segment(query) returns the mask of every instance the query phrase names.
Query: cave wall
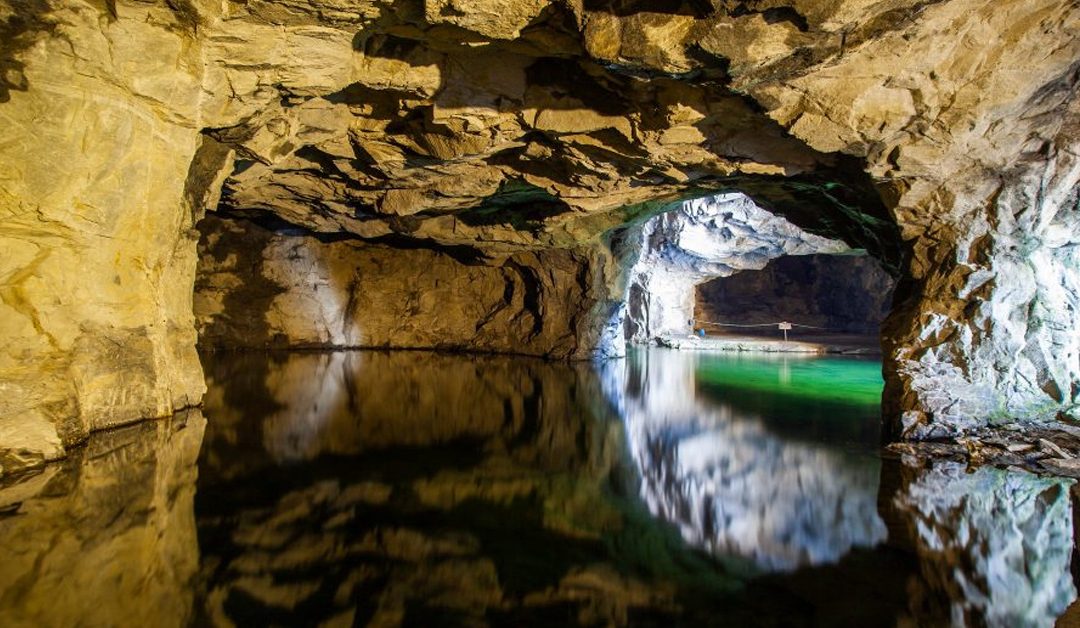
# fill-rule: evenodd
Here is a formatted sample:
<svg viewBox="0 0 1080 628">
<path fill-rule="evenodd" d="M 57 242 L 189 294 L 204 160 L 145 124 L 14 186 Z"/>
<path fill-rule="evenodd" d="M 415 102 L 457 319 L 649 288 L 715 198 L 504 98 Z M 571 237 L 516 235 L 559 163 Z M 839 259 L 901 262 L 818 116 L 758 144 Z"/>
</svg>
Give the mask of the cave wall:
<svg viewBox="0 0 1080 628">
<path fill-rule="evenodd" d="M 492 259 L 593 246 L 604 232 L 654 215 L 671 202 L 736 188 L 803 228 L 868 250 L 905 279 L 885 330 L 886 408 L 893 436 L 942 436 L 1013 417 L 1044 421 L 1080 408 L 1080 273 L 1076 203 L 1080 7 L 1066 0 L 1028 0 L 871 3 L 798 0 L 754 11 L 724 3 L 509 2 L 495 10 L 447 10 L 447 2 L 275 2 L 0 0 L 0 164 L 0 309 L 0 391 L 0 465 L 9 470 L 59 456 L 88 432 L 197 403 L 203 391 L 191 304 L 196 240 L 192 227 L 205 207 L 268 212 L 311 231 L 370 239 L 407 238 L 427 247 L 475 246 Z M 527 351 L 573 355 L 555 331 Z"/>
<path fill-rule="evenodd" d="M 0 474 L 56 458 L 91 431 L 150 417 L 162 417 L 181 407 L 198 404 L 205 388 L 197 360 L 190 288 L 195 274 L 195 215 L 207 190 L 189 179 L 200 144 L 201 47 L 182 17 L 162 4 L 120 3 L 111 15 L 103 8 L 76 1 L 27 1 L 0 5 L 0 334 Z"/>
<path fill-rule="evenodd" d="M 727 278 L 717 279 L 698 285 L 695 294 L 695 320 L 703 322 L 725 322 L 739 324 L 773 323 L 784 320 L 824 328 L 831 332 L 877 335 L 882 321 L 890 309 L 894 281 L 871 256 L 851 254 L 790 256 L 775 259 L 760 271 L 742 272 Z"/>
<path fill-rule="evenodd" d="M 208 349 L 338 347 L 437 349 L 528 354 L 557 358 L 589 358 L 602 346 L 617 351 L 620 347 L 602 342 L 603 324 L 619 306 L 618 282 L 622 275 L 611 254 L 599 246 L 570 250 L 552 249 L 487 258 L 470 248 L 398 248 L 350 239 L 328 239 L 293 229 L 277 231 L 247 220 L 224 220 L 212 214 L 199 225 L 203 233 L 194 305 L 201 346 Z"/>
</svg>

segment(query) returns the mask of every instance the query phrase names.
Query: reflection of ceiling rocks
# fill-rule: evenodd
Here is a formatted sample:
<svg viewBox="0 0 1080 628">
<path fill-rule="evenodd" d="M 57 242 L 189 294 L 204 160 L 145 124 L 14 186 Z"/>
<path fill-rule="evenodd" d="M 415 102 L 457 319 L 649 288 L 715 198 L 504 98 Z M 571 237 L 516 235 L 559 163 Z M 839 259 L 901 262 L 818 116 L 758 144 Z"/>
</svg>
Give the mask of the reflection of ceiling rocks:
<svg viewBox="0 0 1080 628">
<path fill-rule="evenodd" d="M 653 514 L 678 526 L 685 540 L 718 555 L 744 557 L 765 570 L 791 571 L 799 567 L 835 563 L 855 547 L 869 548 L 886 539 L 885 524 L 877 514 L 878 468 L 881 462 L 868 457 L 854 457 L 817 445 L 789 441 L 770 434 L 758 418 L 723 404 L 696 402 L 694 361 L 676 352 L 657 351 L 628 358 L 627 368 L 612 364 L 605 380 L 607 393 L 616 398 L 625 419 L 630 450 L 642 479 L 641 496 Z"/>
</svg>

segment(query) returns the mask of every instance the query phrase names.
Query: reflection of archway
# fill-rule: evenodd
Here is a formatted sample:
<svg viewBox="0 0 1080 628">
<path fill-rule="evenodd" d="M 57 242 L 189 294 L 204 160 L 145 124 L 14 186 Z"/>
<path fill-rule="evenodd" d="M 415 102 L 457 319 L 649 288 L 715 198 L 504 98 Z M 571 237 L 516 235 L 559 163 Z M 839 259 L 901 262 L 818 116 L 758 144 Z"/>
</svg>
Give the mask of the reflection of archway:
<svg viewBox="0 0 1080 628">
<path fill-rule="evenodd" d="M 800 567 L 835 563 L 855 548 L 870 548 L 885 540 L 886 528 L 877 511 L 878 459 L 809 441 L 784 438 L 765 418 L 737 405 L 707 400 L 699 390 L 698 361 L 705 358 L 696 353 L 658 350 L 634 353 L 625 360 L 603 364 L 605 391 L 625 421 L 630 454 L 641 478 L 640 496 L 652 514 L 675 525 L 687 542 L 720 556 L 745 558 L 763 571 L 791 571 Z"/>
</svg>

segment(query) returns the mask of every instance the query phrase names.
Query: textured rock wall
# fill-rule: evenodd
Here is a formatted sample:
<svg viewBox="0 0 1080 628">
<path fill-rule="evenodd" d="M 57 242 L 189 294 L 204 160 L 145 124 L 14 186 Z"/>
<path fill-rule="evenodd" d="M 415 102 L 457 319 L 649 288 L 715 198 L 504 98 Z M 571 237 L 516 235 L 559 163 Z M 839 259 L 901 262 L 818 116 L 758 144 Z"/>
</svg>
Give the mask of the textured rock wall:
<svg viewBox="0 0 1080 628">
<path fill-rule="evenodd" d="M 773 323 L 784 320 L 823 328 L 830 331 L 877 335 L 881 322 L 890 309 L 894 281 L 871 257 L 863 255 L 807 255 L 778 258 L 759 271 L 742 273 L 698 285 L 695 294 L 695 318 L 700 321 L 723 322 L 742 324 Z"/>
<path fill-rule="evenodd" d="M 172 413 L 175 409 L 199 403 L 204 388 L 196 354 L 190 289 L 195 271 L 195 214 L 206 201 L 206 151 L 193 160 L 200 148 L 201 51 L 186 13 L 163 3 L 113 2 L 95 5 L 74 0 L 0 2 L 0 316 L 0 474 L 57 457 L 93 430 Z"/>
<path fill-rule="evenodd" d="M 0 4 L 0 120 L 2 127 L 0 330 L 6 348 L 0 360 L 0 433 L 5 469 L 50 459 L 93 429 L 163 413 L 197 400 L 201 392 L 190 299 L 194 262 L 193 221 L 223 183 L 222 210 L 269 213 L 313 231 L 441 247 L 467 245 L 498 259 L 541 249 L 571 250 L 594 245 L 603 233 L 654 214 L 673 201 L 736 188 L 802 228 L 866 250 L 903 275 L 900 305 L 886 325 L 887 407 L 893 434 L 920 437 L 950 434 L 1006 416 L 1046 420 L 1080 405 L 1080 341 L 1078 337 L 1077 108 L 1080 8 L 1068 0 L 950 0 L 932 3 L 795 0 L 751 6 L 726 2 L 516 2 L 460 8 L 444 2 L 189 2 L 2 0 Z M 573 354 L 555 332 L 526 351 Z"/>
<path fill-rule="evenodd" d="M 761 270 L 771 260 L 782 256 L 845 252 L 850 250 L 846 243 L 809 233 L 783 218 L 764 210 L 743 194 L 733 193 L 693 200 L 648 221 L 634 235 L 636 259 L 629 272 L 627 293 L 626 337 L 638 343 L 648 343 L 665 335 L 685 335 L 691 333 L 691 321 L 695 316 L 695 286 L 717 277 L 729 277 L 743 270 Z"/>
<path fill-rule="evenodd" d="M 487 258 L 468 248 L 397 248 L 368 244 L 355 239 L 328 241 L 293 229 L 281 234 L 249 221 L 227 221 L 209 216 L 204 222 L 194 309 L 202 345 L 207 348 L 362 347 L 422 348 L 531 354 L 559 358 L 590 358 L 601 344 L 602 321 L 619 307 L 615 285 L 621 275 L 609 254 L 599 247 L 514 253 L 500 258 Z"/>
</svg>

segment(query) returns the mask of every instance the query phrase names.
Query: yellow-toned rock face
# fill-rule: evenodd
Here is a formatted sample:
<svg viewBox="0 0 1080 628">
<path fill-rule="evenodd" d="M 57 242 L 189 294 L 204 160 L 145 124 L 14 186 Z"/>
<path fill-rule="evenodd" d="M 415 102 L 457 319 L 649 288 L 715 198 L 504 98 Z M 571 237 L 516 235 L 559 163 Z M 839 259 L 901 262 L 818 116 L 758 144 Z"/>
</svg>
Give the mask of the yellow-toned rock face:
<svg viewBox="0 0 1080 628">
<path fill-rule="evenodd" d="M 0 325 L 0 467 L 16 468 L 62 455 L 64 446 L 84 439 L 89 431 L 172 412 L 176 408 L 199 403 L 203 390 L 195 347 L 190 286 L 195 270 L 194 214 L 184 188 L 197 146 L 202 73 L 200 48 L 181 16 L 164 6 L 124 5 L 113 13 L 83 3 L 18 2 L 0 7 L 3 88 L 0 99 Z"/>
<path fill-rule="evenodd" d="M 0 0 L 0 414 L 0 464 L 10 470 L 60 455 L 90 431 L 197 403 L 202 393 L 192 312 L 197 222 L 205 209 L 281 219 L 297 228 L 399 247 L 471 247 L 495 276 L 508 257 L 552 249 L 586 270 L 628 223 L 655 213 L 672 201 L 734 188 L 812 232 L 867 249 L 904 280 L 887 331 L 888 406 L 894 433 L 925 437 L 1013 416 L 1048 418 L 1080 403 L 1080 304 L 1076 83 L 1079 9 L 1069 0 L 822 1 L 632 0 L 465 2 L 458 0 L 268 1 Z M 595 327 L 607 321 L 573 315 L 555 298 L 538 315 Z M 585 354 L 581 339 L 602 334 L 574 332 L 579 349 L 554 351 L 554 336 L 526 351 L 559 355 Z M 610 272 L 583 275 L 606 300 L 621 287 Z M 485 348 L 521 350 L 511 324 Z M 462 330 L 482 321 L 455 321 Z"/>
</svg>

